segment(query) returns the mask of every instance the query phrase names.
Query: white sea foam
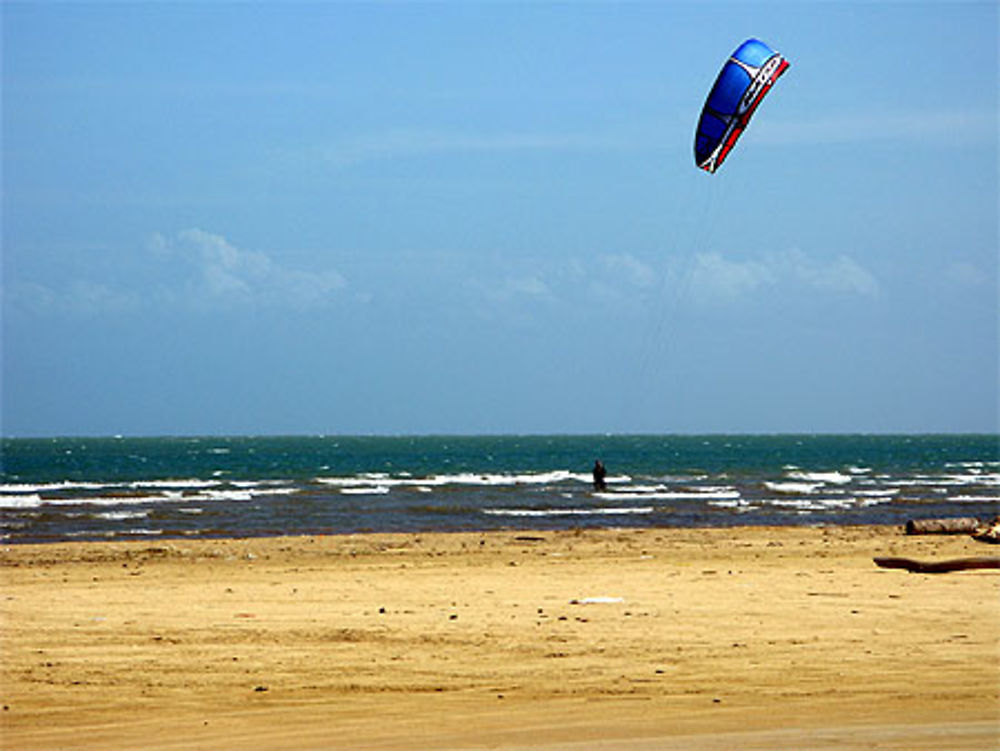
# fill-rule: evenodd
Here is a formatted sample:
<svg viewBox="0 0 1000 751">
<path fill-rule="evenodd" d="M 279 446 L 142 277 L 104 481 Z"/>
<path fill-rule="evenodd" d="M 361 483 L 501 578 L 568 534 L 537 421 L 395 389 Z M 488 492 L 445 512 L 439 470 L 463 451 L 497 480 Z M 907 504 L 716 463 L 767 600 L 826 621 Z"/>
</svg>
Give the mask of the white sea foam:
<svg viewBox="0 0 1000 751">
<path fill-rule="evenodd" d="M 731 486 L 727 485 L 721 485 L 717 486 L 701 486 L 697 488 L 698 492 L 711 495 L 719 493 L 726 494 L 735 493 L 739 494 L 737 490 Z"/>
<path fill-rule="evenodd" d="M 1000 474 L 988 473 L 970 473 L 972 474 L 945 475 L 938 484 L 948 484 L 958 486 L 972 484 L 977 485 L 1000 486 Z"/>
<path fill-rule="evenodd" d="M 340 488 L 347 488 L 366 487 L 371 486 L 373 480 L 360 477 L 320 477 L 314 479 L 317 483 L 328 486 Z M 391 486 L 404 484 L 407 481 L 401 480 L 386 479 L 381 483 L 385 486 Z"/>
<path fill-rule="evenodd" d="M 207 501 L 212 502 L 246 502 L 262 496 L 290 495 L 298 492 L 296 488 L 290 487 L 256 486 L 242 487 L 223 487 L 203 489 L 199 492 L 181 491 L 166 491 L 162 497 L 150 497 L 155 501 L 161 498 L 168 501 L 195 502 Z"/>
<path fill-rule="evenodd" d="M 112 521 L 116 521 L 141 518 L 145 518 L 149 516 L 149 511 L 109 511 L 95 514 L 95 517 L 98 518 Z"/>
<path fill-rule="evenodd" d="M 323 477 L 315 478 L 316 482 L 323 485 L 340 488 L 370 487 L 377 482 L 378 486 L 393 487 L 411 484 L 413 481 L 405 479 L 387 477 L 379 478 L 371 476 L 355 476 L 353 477 Z M 438 484 L 423 479 L 422 484 Z"/>
<path fill-rule="evenodd" d="M 828 498 L 824 499 L 794 499 L 776 498 L 763 501 L 765 504 L 782 508 L 792 508 L 802 511 L 826 511 L 836 509 L 847 509 L 854 505 L 852 499 L 839 498 L 835 499 Z"/>
<path fill-rule="evenodd" d="M 667 486 L 662 484 L 656 485 L 629 485 L 626 491 L 632 494 L 653 493 L 663 492 L 667 490 Z"/>
<path fill-rule="evenodd" d="M 884 484 L 894 486 L 918 486 L 936 488 L 960 487 L 970 485 L 1000 486 L 1000 474 L 987 474 L 932 475 L 919 474 L 909 478 L 886 480 Z"/>
<path fill-rule="evenodd" d="M 498 474 L 441 476 L 445 484 L 479 484 L 488 486 L 546 484 L 553 484 L 575 479 L 579 480 L 582 476 L 563 470 L 546 472 L 513 474 Z M 451 476 L 454 480 L 448 481 Z"/>
<path fill-rule="evenodd" d="M 188 479 L 150 480 L 130 482 L 125 486 L 137 489 L 151 488 L 164 489 L 201 489 L 217 487 L 223 483 L 218 480 L 206 480 L 195 478 Z"/>
<path fill-rule="evenodd" d="M 206 489 L 196 492 L 164 489 L 160 492 L 148 495 L 138 494 L 49 498 L 40 499 L 40 505 L 51 506 L 70 506 L 74 505 L 91 506 L 114 506 L 171 503 L 242 501 L 250 501 L 257 495 L 276 491 L 255 491 L 240 489 Z M 293 488 L 288 492 L 294 492 Z"/>
<path fill-rule="evenodd" d="M 945 465 L 947 467 L 959 467 L 978 471 L 988 467 L 1000 467 L 1000 461 L 965 461 L 963 462 L 952 462 Z"/>
<path fill-rule="evenodd" d="M 164 496 L 99 496 L 97 497 L 68 497 L 43 499 L 42 504 L 46 506 L 63 506 L 80 505 L 103 506 L 116 506 L 145 503 L 153 501 L 171 500 Z"/>
<path fill-rule="evenodd" d="M 889 502 L 888 497 L 860 497 L 854 499 L 856 505 L 862 507 L 869 507 L 884 504 Z"/>
<path fill-rule="evenodd" d="M 806 483 L 808 482 L 786 482 L 764 481 L 763 486 L 773 492 L 792 495 L 808 495 L 814 493 L 824 484 L 820 482 Z"/>
<path fill-rule="evenodd" d="M 297 488 L 276 486 L 269 483 L 241 483 L 227 488 L 221 482 L 200 480 L 165 480 L 136 482 L 121 484 L 87 483 L 11 484 L 0 486 L 0 508 L 29 508 L 41 506 L 58 506 L 79 505 L 110 506 L 198 501 L 248 501 L 259 495 L 288 495 L 298 492 Z M 110 491 L 110 494 L 89 496 L 81 495 L 66 495 L 54 497 L 43 497 L 42 493 L 65 493 L 81 490 Z M 113 494 L 116 488 L 123 490 L 121 495 Z"/>
<path fill-rule="evenodd" d="M 855 496 L 875 498 L 888 498 L 893 497 L 899 494 L 900 490 L 899 488 L 888 488 L 886 489 L 864 490 L 859 490 L 854 492 Z"/>
<path fill-rule="evenodd" d="M 490 486 L 535 485 L 555 484 L 572 480 L 590 482 L 589 476 L 572 473 L 563 469 L 549 472 L 506 474 L 476 473 L 463 473 L 436 475 L 420 478 L 415 478 L 409 475 L 394 477 L 384 473 L 369 473 L 348 477 L 316 477 L 315 481 L 324 485 L 343 488 L 368 487 L 375 485 L 382 487 L 439 487 L 451 485 Z M 623 476 L 615 478 L 609 478 L 609 482 L 627 482 L 630 478 Z"/>
<path fill-rule="evenodd" d="M 727 508 L 735 510 L 741 513 L 752 511 L 758 508 L 745 499 L 740 498 L 735 500 L 718 500 L 708 501 L 708 505 L 720 508 Z"/>
<path fill-rule="evenodd" d="M 674 486 L 693 483 L 702 482 L 709 479 L 709 475 L 660 475 L 660 476 L 649 478 L 658 480 L 662 483 L 667 483 Z M 727 476 L 724 472 L 714 478 L 717 479 L 725 479 Z"/>
<path fill-rule="evenodd" d="M 607 492 L 594 493 L 595 497 L 637 497 L 641 496 L 655 498 L 701 498 L 738 496 L 739 492 L 730 486 L 704 486 L 680 490 L 670 490 L 669 486 L 664 484 L 655 485 L 628 485 L 620 489 L 612 489 Z"/>
<path fill-rule="evenodd" d="M 956 496 L 949 499 L 951 501 L 967 503 L 1000 503 L 1000 496 L 973 496 Z"/>
<path fill-rule="evenodd" d="M 779 498 L 761 500 L 762 504 L 784 508 L 791 508 L 803 512 L 842 510 L 854 508 L 865 508 L 882 504 L 889 502 L 887 497 L 862 497 L 847 496 L 838 498 L 807 498 L 801 499 Z"/>
<path fill-rule="evenodd" d="M 654 507 L 622 507 L 616 508 L 605 507 L 601 508 L 538 509 L 484 509 L 483 513 L 488 515 L 497 516 L 528 517 L 571 516 L 604 515 L 647 514 L 653 513 Z"/>
<path fill-rule="evenodd" d="M 359 487 L 345 487 L 340 490 L 341 494 L 354 495 L 382 495 L 390 492 L 390 487 L 386 485 L 375 485 L 377 486 Z"/>
<path fill-rule="evenodd" d="M 271 488 L 284 486 L 287 482 L 280 480 L 230 480 L 225 483 L 232 486 L 245 489 L 266 488 Z"/>
<path fill-rule="evenodd" d="M 815 472 L 795 471 L 789 473 L 788 477 L 793 480 L 799 480 L 812 483 L 838 484 L 847 484 L 851 482 L 853 478 L 840 472 L 835 471 L 829 472 Z"/>
<path fill-rule="evenodd" d="M 66 493 L 78 491 L 105 491 L 119 489 L 131 491 L 140 490 L 157 490 L 161 491 L 178 490 L 202 490 L 221 487 L 227 484 L 224 480 L 188 479 L 146 480 L 139 481 L 103 483 L 66 481 L 60 482 L 27 484 L 23 483 L 0 484 L 0 494 L 49 493 Z M 246 488 L 271 485 L 275 483 L 266 482 L 232 482 L 233 486 Z"/>
<path fill-rule="evenodd" d="M 992 486 L 1000 486 L 1000 473 L 985 473 L 972 476 L 972 481 Z"/>
<path fill-rule="evenodd" d="M 674 491 L 652 492 L 633 492 L 630 488 L 622 491 L 604 492 L 595 493 L 594 497 L 604 500 L 686 500 L 735 499 L 740 497 L 739 490 L 728 488 L 722 488 L 712 491 Z"/>
<path fill-rule="evenodd" d="M 85 482 L 65 482 L 29 484 L 12 483 L 8 484 L 0 484 L 0 493 L 25 493 L 60 492 L 72 490 L 99 490 L 114 487 L 116 484 Z"/>
<path fill-rule="evenodd" d="M 88 530 L 78 530 L 68 531 L 62 534 L 67 538 L 71 538 L 86 537 L 91 538 L 95 537 L 112 538 L 123 536 L 158 536 L 164 534 L 164 530 L 140 528 L 132 528 L 134 529 L 116 530 L 102 530 L 98 531 Z"/>
<path fill-rule="evenodd" d="M 260 494 L 249 490 L 237 489 L 225 489 L 221 490 L 206 490 L 200 493 L 184 495 L 183 501 L 216 501 L 214 502 L 235 501 L 242 502 L 251 501 L 255 496 Z"/>
<path fill-rule="evenodd" d="M 295 487 L 265 486 L 258 486 L 245 488 L 251 497 L 292 495 L 298 493 L 300 489 Z"/>
<path fill-rule="evenodd" d="M 36 508 L 42 505 L 43 501 L 41 496 L 37 493 L 11 494 L 0 494 L 0 509 L 17 509 Z"/>
</svg>

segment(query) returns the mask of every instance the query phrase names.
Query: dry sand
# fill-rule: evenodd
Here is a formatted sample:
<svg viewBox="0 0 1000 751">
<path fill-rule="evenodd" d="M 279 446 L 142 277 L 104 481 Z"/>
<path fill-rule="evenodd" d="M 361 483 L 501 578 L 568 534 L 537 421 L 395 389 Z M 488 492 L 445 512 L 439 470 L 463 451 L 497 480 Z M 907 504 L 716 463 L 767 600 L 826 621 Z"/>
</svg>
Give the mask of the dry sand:
<svg viewBox="0 0 1000 751">
<path fill-rule="evenodd" d="M 0 551 L 2 579 L 2 749 L 427 749 L 617 749 L 1000 749 L 1000 571 L 923 575 L 876 568 L 876 554 L 936 559 L 996 552 L 965 537 L 904 537 L 898 529 L 865 527 L 429 534 L 10 546 Z"/>
</svg>

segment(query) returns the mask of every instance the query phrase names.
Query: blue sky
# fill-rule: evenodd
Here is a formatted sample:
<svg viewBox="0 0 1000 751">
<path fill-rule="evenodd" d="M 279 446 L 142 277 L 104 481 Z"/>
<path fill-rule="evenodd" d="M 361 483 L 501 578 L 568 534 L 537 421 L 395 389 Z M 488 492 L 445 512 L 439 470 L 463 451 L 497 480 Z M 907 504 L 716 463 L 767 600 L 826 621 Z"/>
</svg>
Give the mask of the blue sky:
<svg viewBox="0 0 1000 751">
<path fill-rule="evenodd" d="M 998 16 L 996 3 L 166 3 L 3 3 L 3 315 L 2 430 L 5 435 L 125 434 L 996 431 L 998 426 Z M 693 167 L 693 129 L 709 88 L 729 52 L 750 35 L 762 38 L 792 61 L 725 165 L 713 176 Z"/>
</svg>

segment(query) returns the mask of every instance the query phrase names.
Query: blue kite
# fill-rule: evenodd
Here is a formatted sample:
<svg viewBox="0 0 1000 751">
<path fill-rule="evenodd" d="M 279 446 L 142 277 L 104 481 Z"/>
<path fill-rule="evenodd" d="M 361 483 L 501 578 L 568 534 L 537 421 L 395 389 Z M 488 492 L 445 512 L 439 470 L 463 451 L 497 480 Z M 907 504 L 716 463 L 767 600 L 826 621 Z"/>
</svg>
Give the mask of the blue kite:
<svg viewBox="0 0 1000 751">
<path fill-rule="evenodd" d="M 706 101 L 697 126 L 694 149 L 696 165 L 712 174 L 720 167 L 742 134 L 763 98 L 789 66 L 789 62 L 762 41 L 751 38 L 740 45 L 724 65 Z"/>
</svg>

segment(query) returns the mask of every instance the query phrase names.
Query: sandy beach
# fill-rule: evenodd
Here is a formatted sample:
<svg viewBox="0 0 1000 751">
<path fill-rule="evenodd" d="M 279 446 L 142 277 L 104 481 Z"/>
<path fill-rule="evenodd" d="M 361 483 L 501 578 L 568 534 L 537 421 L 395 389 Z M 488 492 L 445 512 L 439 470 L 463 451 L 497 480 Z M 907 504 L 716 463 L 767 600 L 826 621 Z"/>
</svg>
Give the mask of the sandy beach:
<svg viewBox="0 0 1000 751">
<path fill-rule="evenodd" d="M 872 556 L 904 556 L 928 560 L 996 553 L 967 537 L 905 537 L 897 527 L 631 530 L 332 536 L 235 540 L 177 540 L 8 546 L 2 550 L 2 749 L 19 749 L 505 749 L 993 749 L 1000 746 L 1000 571 L 975 571 L 930 575 L 876 568 Z"/>
</svg>

